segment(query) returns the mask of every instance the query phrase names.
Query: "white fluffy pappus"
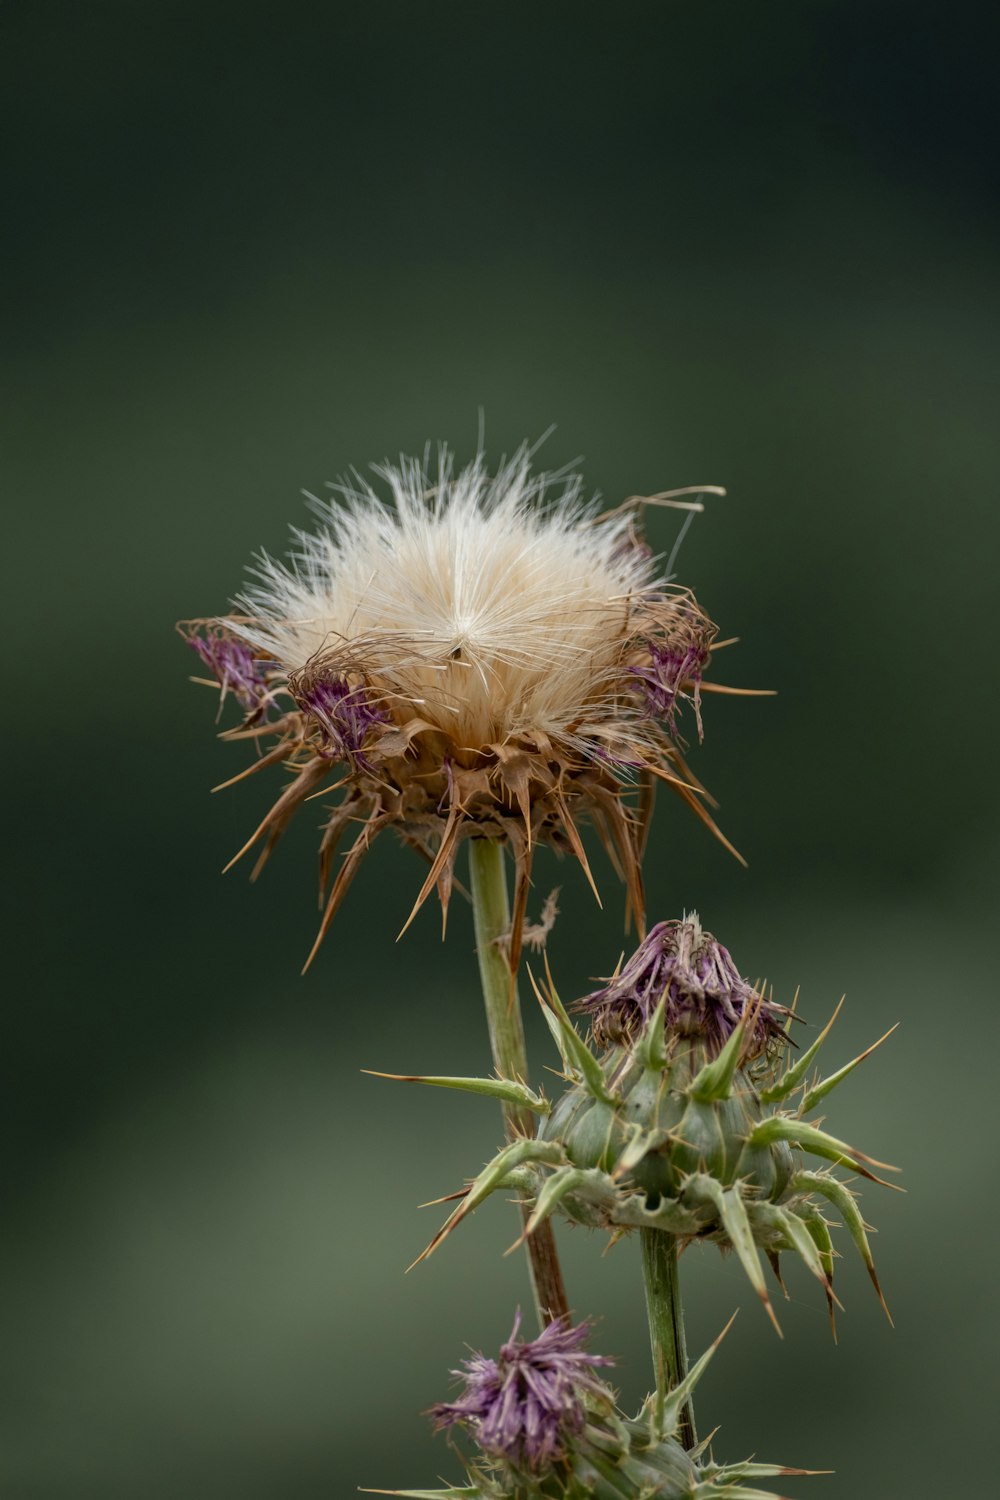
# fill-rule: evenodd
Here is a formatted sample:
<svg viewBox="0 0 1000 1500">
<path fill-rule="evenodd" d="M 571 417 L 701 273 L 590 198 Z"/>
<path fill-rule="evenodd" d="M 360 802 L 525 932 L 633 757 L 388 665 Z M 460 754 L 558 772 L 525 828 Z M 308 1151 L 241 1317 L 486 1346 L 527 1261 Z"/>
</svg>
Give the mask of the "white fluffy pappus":
<svg viewBox="0 0 1000 1500">
<path fill-rule="evenodd" d="M 601 519 L 598 503 L 582 499 L 580 475 L 532 473 L 527 446 L 490 476 L 482 454 L 458 473 L 446 448 L 441 450 L 433 478 L 425 461 L 407 458 L 375 468 L 392 495 L 387 504 L 361 476 L 330 486 L 337 498 L 328 502 L 311 497 L 322 521 L 315 533 L 294 529 L 296 546 L 287 565 L 264 555 L 253 570 L 257 581 L 235 601 L 250 618 L 236 629 L 257 649 L 271 654 L 289 674 L 328 659 L 358 670 L 407 716 L 414 712 L 470 748 L 539 730 L 557 740 L 587 738 L 587 719 L 621 669 L 621 653 L 636 599 L 656 581 L 648 549 L 635 543 L 629 509 Z"/>
</svg>

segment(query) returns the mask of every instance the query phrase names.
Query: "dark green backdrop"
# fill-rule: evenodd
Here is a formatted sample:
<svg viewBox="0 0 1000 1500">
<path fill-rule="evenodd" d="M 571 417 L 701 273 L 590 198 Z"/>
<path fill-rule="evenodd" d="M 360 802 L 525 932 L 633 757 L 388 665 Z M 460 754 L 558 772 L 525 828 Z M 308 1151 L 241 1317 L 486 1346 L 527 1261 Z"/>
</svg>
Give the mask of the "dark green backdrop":
<svg viewBox="0 0 1000 1500">
<path fill-rule="evenodd" d="M 781 690 L 775 701 L 710 700 L 697 768 L 722 799 L 725 828 L 751 860 L 741 871 L 679 808 L 660 802 L 647 873 L 654 918 L 695 905 L 752 977 L 764 973 L 816 1023 L 848 992 L 830 1055 L 843 1060 L 899 1019 L 897 1037 L 830 1102 L 835 1130 L 905 1169 L 909 1197 L 865 1190 L 895 1333 L 846 1257 L 839 1348 L 814 1288 L 794 1276 L 780 1345 L 733 1264 L 692 1252 L 682 1266 L 695 1347 L 744 1309 L 702 1389 L 700 1412 L 725 1457 L 757 1453 L 839 1472 L 795 1491 L 825 1500 L 976 1493 L 995 1408 L 994 982 L 996 425 L 998 279 L 994 7 L 881 3 L 440 4 L 9 0 L 1 9 L 6 510 L 8 934 L 6 950 L 0 1487 L 6 1500 L 316 1500 L 458 1472 L 421 1417 L 468 1344 L 494 1348 L 527 1290 L 521 1263 L 498 1256 L 515 1229 L 511 1209 L 493 1203 L 427 1267 L 401 1274 L 438 1219 L 416 1204 L 451 1189 L 494 1150 L 498 1126 L 489 1102 L 397 1090 L 359 1069 L 476 1071 L 486 1051 L 465 910 L 441 948 L 430 908 L 399 947 L 393 942 L 421 872 L 389 841 L 372 856 L 312 974 L 297 976 L 314 927 L 313 819 L 306 812 L 259 886 L 218 872 L 267 804 L 271 788 L 254 781 L 213 799 L 207 789 L 243 764 L 239 750 L 214 745 L 211 699 L 186 683 L 192 662 L 171 631 L 174 619 L 224 610 L 255 547 L 280 549 L 310 490 L 347 468 L 444 437 L 470 457 L 482 405 L 493 456 L 557 423 L 541 457 L 553 467 L 581 453 L 589 483 L 609 498 L 705 480 L 730 487 L 686 540 L 680 571 L 738 647 L 725 654 L 729 680 Z M 575 1232 L 562 1235 L 574 1305 L 601 1317 L 597 1344 L 619 1355 L 623 1400 L 637 1402 L 649 1379 L 636 1254 Z M 551 956 L 567 994 L 613 965 L 622 942 L 620 893 L 602 865 L 603 917 L 574 869 L 546 862 L 538 886 L 564 885 Z M 653 539 L 669 547 L 674 523 L 656 515 Z"/>
</svg>

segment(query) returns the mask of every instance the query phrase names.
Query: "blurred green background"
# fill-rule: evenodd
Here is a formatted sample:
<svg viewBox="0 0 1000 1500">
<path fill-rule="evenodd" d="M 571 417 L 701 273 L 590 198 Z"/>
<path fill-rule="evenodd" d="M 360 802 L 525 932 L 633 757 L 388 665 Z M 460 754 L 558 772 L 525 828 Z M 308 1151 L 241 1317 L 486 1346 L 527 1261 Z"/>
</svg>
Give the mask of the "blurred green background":
<svg viewBox="0 0 1000 1500">
<path fill-rule="evenodd" d="M 682 810 L 660 799 L 647 873 L 654 919 L 694 905 L 751 977 L 764 973 L 817 1024 L 848 991 L 829 1056 L 844 1060 L 899 1019 L 898 1035 L 830 1101 L 831 1127 L 905 1170 L 908 1196 L 865 1190 L 895 1333 L 845 1256 L 840 1347 L 831 1345 L 821 1297 L 795 1273 L 778 1343 L 735 1266 L 707 1250 L 682 1264 L 694 1347 L 744 1309 L 701 1390 L 700 1424 L 722 1424 L 716 1452 L 838 1470 L 794 1491 L 823 1499 L 971 1494 L 996 1405 L 994 1130 L 996 782 L 995 592 L 998 322 L 994 7 L 884 3 L 512 4 L 9 3 L 0 12 L 8 671 L 7 871 L 0 1489 L 6 1500 L 307 1500 L 459 1474 L 422 1416 L 468 1345 L 494 1349 L 527 1291 L 508 1206 L 492 1202 L 436 1259 L 402 1277 L 439 1218 L 416 1204 L 450 1190 L 493 1153 L 499 1126 L 489 1102 L 397 1089 L 358 1070 L 476 1072 L 485 1055 L 468 912 L 457 910 L 444 948 L 432 909 L 394 946 L 421 870 L 389 839 L 374 851 L 309 978 L 297 977 L 314 929 L 314 822 L 306 811 L 258 886 L 218 872 L 271 799 L 263 779 L 208 796 L 244 759 L 213 741 L 212 706 L 171 626 L 176 618 L 224 611 L 255 548 L 283 549 L 288 524 L 306 519 L 299 488 L 439 437 L 471 457 L 481 405 L 492 457 L 557 423 L 540 456 L 552 468 L 581 453 L 588 484 L 609 499 L 699 481 L 729 486 L 686 538 L 679 572 L 738 646 L 724 655 L 727 681 L 780 689 L 776 700 L 709 700 L 697 769 L 721 798 L 725 829 L 751 860 L 745 873 Z M 601 1317 L 596 1345 L 618 1355 L 624 1402 L 638 1402 L 649 1376 L 635 1247 L 562 1233 L 574 1307 Z M 565 994 L 611 968 L 622 944 L 620 891 L 602 864 L 603 917 L 575 869 L 544 861 L 537 895 L 563 884 L 551 956 Z M 658 513 L 649 530 L 668 549 L 677 523 Z M 532 1016 L 535 1062 L 553 1060 Z"/>
</svg>

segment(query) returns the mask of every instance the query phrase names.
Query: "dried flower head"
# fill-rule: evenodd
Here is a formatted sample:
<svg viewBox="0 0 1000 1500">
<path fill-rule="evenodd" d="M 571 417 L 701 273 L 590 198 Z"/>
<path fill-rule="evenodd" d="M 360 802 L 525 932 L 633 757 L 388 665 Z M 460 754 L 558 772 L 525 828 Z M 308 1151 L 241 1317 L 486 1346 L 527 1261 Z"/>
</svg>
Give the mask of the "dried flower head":
<svg viewBox="0 0 1000 1500">
<path fill-rule="evenodd" d="M 435 1406 L 430 1413 L 438 1429 L 462 1425 L 489 1458 L 504 1461 L 517 1470 L 538 1474 L 566 1457 L 570 1440 L 585 1426 L 588 1400 L 598 1399 L 602 1406 L 613 1407 L 613 1395 L 595 1373 L 596 1367 L 613 1365 L 613 1358 L 586 1354 L 583 1348 L 591 1330 L 586 1322 L 573 1328 L 565 1318 L 549 1324 L 538 1338 L 527 1342 L 518 1338 L 521 1316 L 518 1311 L 509 1340 L 501 1347 L 497 1361 L 476 1353 L 454 1373 L 465 1382 L 465 1391 L 456 1401 Z"/>
<path fill-rule="evenodd" d="M 666 1031 L 701 1036 L 713 1050 L 720 1050 L 749 1011 L 753 1024 L 748 1030 L 745 1061 L 764 1050 L 769 1041 L 785 1040 L 786 1009 L 768 1000 L 739 973 L 729 951 L 702 927 L 696 912 L 682 919 L 656 923 L 634 953 L 605 986 L 578 1000 L 571 1008 L 590 1017 L 594 1039 L 603 1048 L 636 1039 L 663 1000 Z"/>
<path fill-rule="evenodd" d="M 220 710 L 227 696 L 232 693 L 252 722 L 257 720 L 263 711 L 269 696 L 265 666 L 245 642 L 233 637 L 221 624 L 207 626 L 203 633 L 187 636 L 188 643 L 195 651 L 218 685 L 220 692 Z"/>
<path fill-rule="evenodd" d="M 329 812 L 321 845 L 321 885 L 326 891 L 340 837 L 352 822 L 362 825 L 329 889 L 317 946 L 375 836 L 390 825 L 431 864 L 413 913 L 436 887 L 446 912 L 458 844 L 470 835 L 500 840 L 512 846 L 518 874 L 510 962 L 517 966 L 533 845 L 544 841 L 576 855 L 593 884 L 577 823 L 589 815 L 626 882 L 630 914 L 644 924 L 640 858 L 656 780 L 664 781 L 720 836 L 682 755 L 677 723 L 684 702 L 692 705 L 700 734 L 700 696 L 715 629 L 690 592 L 663 580 L 637 530 L 639 498 L 605 514 L 583 498 L 578 474 L 533 474 L 526 447 L 490 477 L 481 456 L 458 473 L 443 449 L 434 478 L 417 459 L 375 469 L 392 493 L 388 504 L 359 476 L 334 486 L 333 502 L 313 501 L 321 520 L 315 533 L 295 532 L 296 548 L 287 564 L 262 556 L 233 616 L 182 627 L 223 688 L 239 699 L 249 718 L 226 736 L 272 743 L 251 769 L 282 761 L 293 777 L 245 848 L 263 840 L 259 869 L 298 806 L 333 780 L 344 796 Z"/>
</svg>

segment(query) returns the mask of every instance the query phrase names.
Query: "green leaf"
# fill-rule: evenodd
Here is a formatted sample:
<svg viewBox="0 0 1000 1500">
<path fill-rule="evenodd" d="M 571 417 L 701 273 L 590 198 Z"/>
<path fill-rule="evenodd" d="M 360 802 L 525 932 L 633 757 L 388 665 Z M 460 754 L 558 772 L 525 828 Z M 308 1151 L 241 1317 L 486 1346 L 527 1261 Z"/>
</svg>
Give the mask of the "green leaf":
<svg viewBox="0 0 1000 1500">
<path fill-rule="evenodd" d="M 625 1197 L 618 1196 L 608 1203 L 614 1214 L 614 1223 L 623 1226 L 655 1229 L 687 1238 L 695 1236 L 705 1229 L 713 1211 L 708 1205 L 690 1206 L 674 1199 L 662 1198 L 654 1211 L 646 1208 L 645 1194 L 633 1193 Z"/>
<path fill-rule="evenodd" d="M 559 1018 L 549 1005 L 545 1004 L 536 988 L 545 1021 L 558 1049 L 564 1072 L 569 1073 L 573 1071 L 573 1059 L 566 1040 Z"/>
<path fill-rule="evenodd" d="M 816 1247 L 828 1282 L 832 1284 L 834 1272 L 835 1252 L 829 1226 L 817 1209 L 810 1205 L 804 1205 L 799 1212 L 805 1227 Z"/>
</svg>

